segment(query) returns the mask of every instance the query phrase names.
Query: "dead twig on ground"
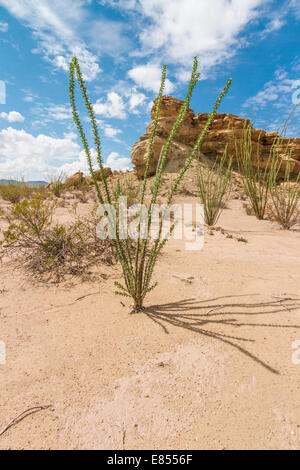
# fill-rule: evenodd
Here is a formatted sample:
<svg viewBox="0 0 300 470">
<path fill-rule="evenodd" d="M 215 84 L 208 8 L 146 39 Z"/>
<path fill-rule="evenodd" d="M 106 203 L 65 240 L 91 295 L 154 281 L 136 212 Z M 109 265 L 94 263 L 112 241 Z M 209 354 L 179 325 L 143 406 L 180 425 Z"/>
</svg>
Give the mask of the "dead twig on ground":
<svg viewBox="0 0 300 470">
<path fill-rule="evenodd" d="M 75 299 L 75 302 L 79 300 L 81 300 L 89 296 L 98 294 L 101 292 L 99 291 L 95 292 L 93 292 L 79 297 Z"/>
<path fill-rule="evenodd" d="M 40 411 L 45 410 L 53 406 L 51 405 L 47 405 L 45 406 L 37 406 L 29 408 L 25 410 L 7 424 L 0 432 L 0 436 L 1 436 L 9 429 L 13 426 L 32 414 L 37 412 Z"/>
<path fill-rule="evenodd" d="M 122 426 L 120 424 L 116 423 L 115 426 L 119 427 L 121 429 L 122 433 L 122 450 L 125 450 L 126 431 L 125 424 L 123 421 Z"/>
</svg>

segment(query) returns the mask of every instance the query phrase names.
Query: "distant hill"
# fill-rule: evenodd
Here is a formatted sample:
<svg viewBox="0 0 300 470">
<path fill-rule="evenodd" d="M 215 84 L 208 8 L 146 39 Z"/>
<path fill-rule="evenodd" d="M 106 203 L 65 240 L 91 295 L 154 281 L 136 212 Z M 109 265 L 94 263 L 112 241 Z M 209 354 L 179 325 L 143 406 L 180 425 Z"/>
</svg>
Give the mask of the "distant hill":
<svg viewBox="0 0 300 470">
<path fill-rule="evenodd" d="M 0 185 L 19 184 L 24 184 L 30 186 L 44 186 L 48 184 L 47 182 L 43 181 L 29 181 L 21 182 L 16 180 L 0 179 Z"/>
</svg>

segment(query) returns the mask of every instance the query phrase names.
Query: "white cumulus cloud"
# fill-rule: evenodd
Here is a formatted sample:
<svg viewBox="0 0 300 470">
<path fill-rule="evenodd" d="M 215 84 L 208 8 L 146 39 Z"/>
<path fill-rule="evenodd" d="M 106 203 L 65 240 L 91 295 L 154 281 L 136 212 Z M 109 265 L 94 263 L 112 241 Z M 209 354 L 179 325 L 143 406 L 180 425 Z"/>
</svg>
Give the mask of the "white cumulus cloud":
<svg viewBox="0 0 300 470">
<path fill-rule="evenodd" d="M 50 107 L 46 109 L 46 112 L 49 117 L 50 118 L 56 120 L 65 120 L 70 119 L 72 118 L 72 114 L 71 109 L 69 105 L 51 105 Z"/>
<path fill-rule="evenodd" d="M 82 67 L 83 76 L 87 80 L 93 80 L 101 70 L 97 62 L 97 56 L 89 51 L 86 43 L 80 39 L 82 35 L 81 31 L 86 19 L 86 14 L 84 6 L 87 2 L 80 0 L 39 0 L 0 0 L 0 5 L 7 9 L 11 14 L 21 21 L 32 30 L 34 36 L 37 41 L 37 48 L 32 52 L 42 53 L 46 60 L 50 61 L 56 67 L 67 71 L 70 58 L 76 54 Z"/>
<path fill-rule="evenodd" d="M 122 131 L 118 129 L 109 126 L 105 126 L 107 127 L 104 127 L 104 132 L 105 136 L 112 138 L 115 138 L 118 134 L 122 133 Z"/>
<path fill-rule="evenodd" d="M 23 130 L 19 130 L 9 127 L 0 131 L 0 177 L 29 176 L 36 179 L 45 178 L 48 174 L 61 166 L 66 162 L 70 162 L 75 161 L 79 158 L 80 150 L 78 143 L 74 142 L 74 135 L 67 135 L 63 138 L 55 138 L 42 134 L 35 136 Z"/>
<path fill-rule="evenodd" d="M 271 2 L 264 0 L 191 0 L 135 0 L 104 0 L 105 3 L 117 8 L 127 10 L 132 19 L 138 18 L 138 27 L 136 33 L 139 43 L 134 55 L 140 57 L 155 56 L 160 63 L 175 64 L 180 69 L 177 78 L 185 82 L 188 78 L 194 56 L 198 56 L 202 74 L 206 75 L 212 67 L 223 62 L 233 56 L 246 42 L 240 37 L 253 20 L 260 20 L 268 18 L 269 12 L 268 7 Z M 147 75 L 143 69 L 132 72 L 134 79 L 145 84 L 145 89 L 157 91 L 157 84 L 151 86 L 152 81 L 147 79 Z M 269 26 L 269 33 L 281 27 L 283 23 L 278 21 L 274 21 Z M 299 0 L 291 0 L 296 4 Z"/>
<path fill-rule="evenodd" d="M 275 75 L 273 80 L 266 82 L 262 89 L 255 96 L 251 97 L 244 103 L 244 107 L 253 107 L 257 106 L 262 107 L 271 107 L 273 103 L 278 107 L 282 106 L 287 107 L 291 110 L 293 106 L 292 98 L 293 92 L 293 87 L 295 80 L 291 79 L 286 71 L 282 69 L 275 70 Z"/>
<path fill-rule="evenodd" d="M 285 131 L 289 137 L 295 137 L 299 135 L 300 127 L 300 110 L 299 106 L 300 94 L 300 80 L 293 78 L 284 68 L 280 68 L 275 71 L 274 79 L 267 82 L 264 85 L 255 95 L 247 99 L 243 106 L 246 109 L 250 110 L 252 115 L 254 111 L 260 111 L 256 113 L 258 117 L 256 120 L 260 127 L 267 127 L 267 130 Z M 286 129 L 283 128 L 286 124 Z"/>
<path fill-rule="evenodd" d="M 146 95 L 142 93 L 137 91 L 135 87 L 131 90 L 131 91 L 128 99 L 129 111 L 135 114 L 139 114 L 139 108 L 144 104 L 147 99 Z"/>
<path fill-rule="evenodd" d="M 60 166 L 58 171 L 66 175 L 71 175 L 78 171 L 81 171 L 86 174 L 89 174 L 86 158 L 85 152 L 81 151 L 77 159 L 69 163 Z M 110 167 L 112 170 L 125 171 L 130 168 L 132 159 L 120 156 L 118 152 L 111 152 L 104 163 L 105 167 Z M 96 153 L 94 149 L 91 149 L 91 156 L 94 163 L 94 168 L 97 169 L 98 167 L 96 163 Z"/>
<path fill-rule="evenodd" d="M 160 87 L 161 81 L 162 68 L 157 64 L 151 63 L 147 63 L 149 64 L 137 66 L 132 69 L 128 72 L 128 77 L 132 79 L 138 86 L 145 89 L 145 90 L 152 91 L 156 93 L 158 92 Z M 166 79 L 165 86 L 165 92 L 170 93 L 173 91 L 174 87 L 170 80 Z"/>
<path fill-rule="evenodd" d="M 25 118 L 19 112 L 15 111 L 10 111 L 9 113 L 1 112 L 0 115 L 1 118 L 6 120 L 9 122 L 24 122 Z"/>
<path fill-rule="evenodd" d="M 119 156 L 119 152 L 111 152 L 108 157 L 105 164 L 106 166 L 111 168 L 112 170 L 125 171 L 130 168 L 131 163 L 131 159 L 129 158 Z"/>
<path fill-rule="evenodd" d="M 24 130 L 19 130 L 9 127 L 0 131 L 0 178 L 20 178 L 40 180 L 41 179 L 48 181 L 54 179 L 58 174 L 63 173 L 66 177 L 78 171 L 82 171 L 86 174 L 89 174 L 85 152 L 81 148 L 77 141 L 77 135 L 72 132 L 66 132 L 63 138 L 56 138 L 41 134 L 34 136 Z M 132 159 L 120 156 L 117 152 L 111 152 L 105 162 L 105 166 L 111 167 L 114 170 L 119 170 L 124 171 L 130 168 Z M 91 155 L 96 169 L 97 167 L 95 150 L 91 148 Z"/>
<path fill-rule="evenodd" d="M 102 116 L 112 118 L 126 119 L 126 114 L 125 105 L 123 100 L 121 96 L 116 92 L 112 91 L 107 94 L 107 98 L 105 102 L 101 99 L 97 100 L 95 104 L 93 105 L 95 113 Z"/>
</svg>

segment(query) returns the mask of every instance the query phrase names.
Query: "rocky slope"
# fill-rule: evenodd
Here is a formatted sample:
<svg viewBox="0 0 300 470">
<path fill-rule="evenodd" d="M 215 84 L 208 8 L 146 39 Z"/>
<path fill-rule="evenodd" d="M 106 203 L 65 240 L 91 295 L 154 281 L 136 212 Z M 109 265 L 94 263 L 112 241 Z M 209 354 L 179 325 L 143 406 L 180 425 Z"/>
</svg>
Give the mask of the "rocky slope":
<svg viewBox="0 0 300 470">
<path fill-rule="evenodd" d="M 244 126 L 250 122 L 233 114 L 218 113 L 202 144 L 201 151 L 202 155 L 212 158 L 223 154 L 226 144 L 228 149 L 228 155 L 236 156 L 236 146 L 240 148 L 242 141 Z M 179 129 L 171 146 L 165 170 L 167 172 L 177 172 L 191 151 L 208 117 L 208 113 L 201 113 L 195 114 L 193 110 L 189 109 L 182 124 Z M 150 170 L 151 176 L 155 173 L 161 150 L 166 140 L 180 108 L 182 101 L 171 96 L 165 95 L 162 100 L 156 135 L 154 142 Z M 251 128 L 252 154 L 254 162 L 258 153 L 266 162 L 273 144 L 278 134 L 274 132 L 267 132 L 263 130 Z M 137 176 L 141 177 L 144 173 L 148 146 L 153 122 L 146 127 L 146 132 L 133 147 L 131 156 Z M 292 163 L 291 168 L 294 175 L 298 174 L 300 170 L 300 138 L 289 139 L 283 138 L 277 148 L 278 157 L 286 161 L 291 150 L 292 154 Z M 151 120 L 154 116 L 155 101 L 151 111 Z M 285 164 L 281 166 L 284 172 Z"/>
</svg>

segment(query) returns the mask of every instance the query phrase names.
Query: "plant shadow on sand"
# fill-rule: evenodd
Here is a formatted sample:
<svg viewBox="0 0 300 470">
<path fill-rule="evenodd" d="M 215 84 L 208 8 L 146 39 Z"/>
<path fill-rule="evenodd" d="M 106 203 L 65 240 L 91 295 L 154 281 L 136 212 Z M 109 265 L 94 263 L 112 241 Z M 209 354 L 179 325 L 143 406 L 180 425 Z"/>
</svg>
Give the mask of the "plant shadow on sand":
<svg viewBox="0 0 300 470">
<path fill-rule="evenodd" d="M 266 315 L 285 313 L 300 309 L 300 299 L 288 298 L 266 302 L 248 303 L 215 303 L 224 299 L 242 296 L 228 296 L 202 301 L 198 301 L 194 299 L 187 299 L 176 302 L 151 306 L 144 309 L 143 313 L 161 327 L 166 334 L 168 334 L 167 324 L 182 328 L 213 338 L 231 346 L 256 362 L 272 373 L 280 375 L 280 372 L 263 361 L 245 348 L 244 343 L 255 343 L 256 340 L 216 331 L 212 329 L 219 326 L 226 327 L 231 329 L 243 326 L 257 328 L 287 328 L 300 329 L 300 325 L 263 323 L 254 323 L 240 320 L 239 316 L 263 316 L 263 319 Z M 196 313 L 192 312 L 200 311 Z"/>
</svg>

